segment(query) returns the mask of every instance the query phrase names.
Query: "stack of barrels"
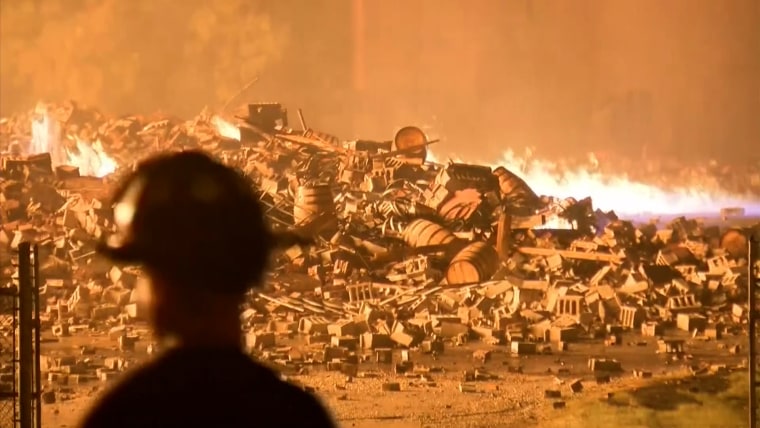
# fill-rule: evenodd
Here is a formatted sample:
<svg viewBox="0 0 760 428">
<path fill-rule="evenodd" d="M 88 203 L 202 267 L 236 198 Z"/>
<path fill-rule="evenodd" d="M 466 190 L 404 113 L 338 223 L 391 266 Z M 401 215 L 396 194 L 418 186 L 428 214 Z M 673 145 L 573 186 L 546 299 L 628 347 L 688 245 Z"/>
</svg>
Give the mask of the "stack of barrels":
<svg viewBox="0 0 760 428">
<path fill-rule="evenodd" d="M 402 239 L 411 247 L 418 247 L 445 245 L 450 247 L 446 262 L 445 278 L 448 285 L 460 285 L 477 283 L 489 280 L 498 269 L 500 261 L 496 249 L 492 244 L 480 241 L 468 243 L 458 238 L 453 232 L 434 222 L 426 219 L 416 219 L 409 223 L 402 234 Z"/>
</svg>

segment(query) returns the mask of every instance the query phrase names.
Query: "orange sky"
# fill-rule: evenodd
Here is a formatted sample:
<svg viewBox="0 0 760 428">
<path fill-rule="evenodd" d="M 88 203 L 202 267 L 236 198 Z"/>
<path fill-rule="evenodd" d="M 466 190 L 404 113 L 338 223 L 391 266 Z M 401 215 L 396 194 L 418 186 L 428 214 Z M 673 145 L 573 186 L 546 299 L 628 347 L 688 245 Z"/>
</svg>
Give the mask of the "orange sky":
<svg viewBox="0 0 760 428">
<path fill-rule="evenodd" d="M 236 61 L 207 61 L 207 77 L 240 88 L 251 70 L 257 70 L 261 80 L 243 97 L 252 100 L 281 101 L 293 109 L 302 107 L 309 125 L 346 137 L 391 138 L 396 128 L 410 124 L 425 125 L 444 140 L 437 150 L 484 158 L 494 156 L 507 147 L 519 149 L 531 145 L 548 154 L 564 154 L 603 149 L 637 156 L 644 152 L 698 156 L 746 157 L 760 146 L 760 5 L 757 0 L 577 0 L 570 2 L 546 0 L 363 0 L 363 23 L 357 31 L 354 0 L 260 0 L 247 12 L 269 17 L 269 28 L 279 29 L 276 53 L 266 50 L 263 59 L 236 74 Z M 194 81 L 197 71 L 182 78 L 184 63 L 151 61 L 154 72 L 135 75 L 131 94 L 113 96 L 120 84 L 118 71 L 102 76 L 102 91 L 80 85 L 82 97 L 113 112 L 165 110 L 189 116 L 207 104 L 220 105 L 204 87 L 214 83 Z M 183 48 L 183 39 L 171 40 L 172 31 L 189 25 L 170 13 L 141 16 L 139 11 L 128 14 L 117 40 L 133 40 L 158 59 Z M 34 99 L 51 97 L 50 89 L 29 89 L 24 78 L 50 79 L 51 69 L 42 67 L 23 72 L 5 71 L 0 78 L 0 105 L 4 112 L 30 107 Z M 0 62 L 10 61 L 10 43 L 28 43 L 29 49 L 41 46 L 39 28 L 54 28 L 52 23 L 28 22 L 30 30 L 0 39 Z M 88 82 L 85 67 L 69 67 L 55 71 L 55 80 Z M 92 50 L 102 57 L 97 64 L 123 63 L 123 53 L 102 48 Z M 86 42 L 106 46 L 118 42 L 101 24 L 98 34 Z M 104 19 L 94 13 L 73 17 L 69 26 L 93 31 L 87 20 Z M 166 31 L 162 39 L 149 38 L 144 22 L 159 23 Z M 43 37 L 66 41 L 69 36 L 60 24 Z M 73 54 L 49 48 L 33 51 L 42 58 Z M 15 16 L 2 8 L 1 24 L 35 18 Z M 199 58 L 194 67 L 203 67 L 209 46 L 196 46 Z M 248 46 L 227 47 L 228 56 L 247 55 Z M 163 7 L 177 0 L 135 0 L 134 4 L 150 1 Z M 139 90 L 170 85 L 173 91 Z M 254 45 L 257 39 L 254 33 L 246 39 Z M 211 23 L 208 31 L 222 31 Z"/>
</svg>

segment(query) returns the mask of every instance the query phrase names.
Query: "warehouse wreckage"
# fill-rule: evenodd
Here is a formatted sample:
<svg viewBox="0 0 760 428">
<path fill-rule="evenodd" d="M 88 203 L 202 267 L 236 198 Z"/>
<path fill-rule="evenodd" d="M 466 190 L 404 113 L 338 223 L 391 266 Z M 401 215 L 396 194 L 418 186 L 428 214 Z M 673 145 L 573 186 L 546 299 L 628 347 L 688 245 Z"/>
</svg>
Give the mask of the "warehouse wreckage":
<svg viewBox="0 0 760 428">
<path fill-rule="evenodd" d="M 146 317 L 137 291 L 143 279 L 137 266 L 112 266 L 94 253 L 94 243 L 114 228 L 105 198 L 112 182 L 126 173 L 138 158 L 155 152 L 193 148 L 206 150 L 255 179 L 273 228 L 286 228 L 317 238 L 314 247 L 291 247 L 278 255 L 266 291 L 252 292 L 241 315 L 247 323 L 246 344 L 253 352 L 284 365 L 319 363 L 355 376 L 362 357 L 374 353 L 376 361 L 392 361 L 393 348 L 440 354 L 447 344 L 479 340 L 520 355 L 562 349 L 573 341 L 601 339 L 611 346 L 620 344 L 619 333 L 631 329 L 647 336 L 662 336 L 659 352 L 684 354 L 683 342 L 668 339 L 668 331 L 677 328 L 702 337 L 742 336 L 746 324 L 747 236 L 759 227 L 724 229 L 681 217 L 662 227 L 654 223 L 638 225 L 593 208 L 591 199 L 560 199 L 537 195 L 522 178 L 507 169 L 450 162 L 442 166 L 425 160 L 429 140 L 421 129 L 409 126 L 398 131 L 392 141 L 347 141 L 308 128 L 299 110 L 300 131 L 289 129 L 286 110 L 280 104 L 252 104 L 232 121 L 206 112 L 187 122 L 139 117 L 108 118 L 96 111 L 68 103 L 61 106 L 38 106 L 32 117 L 21 115 L 3 120 L 0 130 L 0 148 L 4 149 L 0 187 L 0 254 L 5 284 L 14 283 L 13 250 L 25 239 L 40 245 L 44 327 L 63 337 L 91 327 L 107 331 L 124 351 L 143 338 L 131 327 Z M 113 360 L 95 368 L 89 359 L 57 359 L 48 360 L 44 368 L 58 379 L 73 376 L 71 365 L 107 380 L 124 367 Z M 297 333 L 307 338 L 307 352 L 299 353 L 278 345 L 279 337 Z M 617 361 L 590 360 L 591 371 L 613 372 L 621 368 Z M 395 369 L 402 372 L 414 369 L 407 356 Z M 728 211 L 724 215 L 742 215 L 741 210 Z M 23 155 L 30 146 L 37 153 Z"/>
</svg>

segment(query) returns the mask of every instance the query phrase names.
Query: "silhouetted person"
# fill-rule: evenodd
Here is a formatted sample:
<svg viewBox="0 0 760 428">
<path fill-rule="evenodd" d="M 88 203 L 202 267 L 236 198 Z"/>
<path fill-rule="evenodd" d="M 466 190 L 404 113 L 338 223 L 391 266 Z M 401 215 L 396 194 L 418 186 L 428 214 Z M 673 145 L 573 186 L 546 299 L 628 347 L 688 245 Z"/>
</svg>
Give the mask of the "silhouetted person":
<svg viewBox="0 0 760 428">
<path fill-rule="evenodd" d="M 154 333 L 162 341 L 160 355 L 129 374 L 105 394 L 84 419 L 82 428 L 217 427 L 333 427 L 331 417 L 315 397 L 279 379 L 275 373 L 257 363 L 242 351 L 240 307 L 247 289 L 262 283 L 271 250 L 288 238 L 274 235 L 265 225 L 263 211 L 249 182 L 244 176 L 199 152 L 190 151 L 156 157 L 142 163 L 115 193 L 114 220 L 118 231 L 101 244 L 100 251 L 114 261 L 141 265 L 149 278 L 151 295 L 147 305 Z"/>
</svg>

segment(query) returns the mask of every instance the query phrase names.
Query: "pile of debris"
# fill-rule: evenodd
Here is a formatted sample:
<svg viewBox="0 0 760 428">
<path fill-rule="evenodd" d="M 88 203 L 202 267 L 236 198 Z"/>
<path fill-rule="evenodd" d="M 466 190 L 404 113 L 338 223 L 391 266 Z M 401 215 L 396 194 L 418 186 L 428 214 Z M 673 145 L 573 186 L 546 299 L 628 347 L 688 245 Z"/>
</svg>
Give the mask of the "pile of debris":
<svg viewBox="0 0 760 428">
<path fill-rule="evenodd" d="M 738 328 L 746 321 L 747 259 L 747 229 L 722 230 L 680 217 L 662 228 L 655 224 L 636 225 L 618 218 L 613 212 L 594 211 L 591 199 L 560 199 L 538 195 L 517 175 L 506 169 L 456 163 L 441 165 L 425 161 L 429 138 L 417 127 L 402 128 L 392 141 L 345 141 L 308 128 L 299 112 L 302 131 L 290 129 L 286 110 L 280 104 L 254 104 L 231 122 L 205 112 L 191 122 L 136 117 L 109 119 L 72 103 L 60 109 L 37 108 L 36 116 L 2 121 L 0 147 L 5 147 L 0 182 L 0 279 L 10 287 L 14 282 L 13 251 L 25 239 L 39 244 L 41 296 L 46 305 L 43 322 L 58 336 L 70 335 L 72 327 L 108 329 L 125 351 L 140 337 L 125 327 L 145 317 L 137 292 L 142 278 L 139 267 L 111 265 L 94 253 L 94 243 L 114 229 L 106 199 L 110 183 L 141 157 L 157 151 L 202 148 L 251 176 L 259 187 L 273 228 L 295 229 L 318 239 L 313 248 L 291 247 L 279 255 L 266 291 L 251 292 L 243 317 L 248 327 L 247 342 L 251 349 L 275 348 L 267 355 L 280 361 L 306 359 L 352 368 L 360 349 L 374 349 L 379 360 L 389 359 L 392 347 L 417 348 L 429 353 L 442 353 L 445 341 L 463 342 L 475 338 L 494 345 L 509 343 L 514 354 L 538 352 L 540 342 L 564 343 L 603 336 L 614 344 L 621 329 L 640 329 L 642 334 L 661 336 L 669 326 L 713 337 Z M 279 335 L 305 334 L 314 351 L 309 357 L 276 348 Z M 101 168 L 107 158 L 121 167 L 103 179 L 81 177 Z M 83 174 L 81 159 L 96 155 L 100 163 Z M 23 156 L 23 145 L 46 147 L 47 152 Z M 30 122 L 45 123 L 30 135 Z M 101 371 L 106 378 L 116 367 Z M 679 346 L 668 342 L 666 352 Z"/>
</svg>

